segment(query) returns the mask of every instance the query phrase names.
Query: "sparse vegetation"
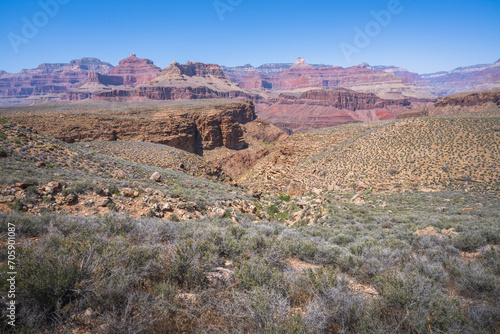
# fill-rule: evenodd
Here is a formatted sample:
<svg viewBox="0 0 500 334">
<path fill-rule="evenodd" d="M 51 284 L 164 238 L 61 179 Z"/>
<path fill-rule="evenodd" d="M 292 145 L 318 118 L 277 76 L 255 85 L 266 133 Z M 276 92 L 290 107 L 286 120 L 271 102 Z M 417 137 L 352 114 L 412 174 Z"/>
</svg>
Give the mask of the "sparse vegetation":
<svg viewBox="0 0 500 334">
<path fill-rule="evenodd" d="M 16 224 L 18 275 L 17 287 L 18 319 L 15 332 L 2 319 L 0 331 L 19 333 L 89 332 L 104 333 L 497 333 L 500 329 L 498 301 L 500 297 L 500 208 L 495 169 L 487 176 L 487 165 L 498 158 L 498 145 L 480 132 L 499 120 L 489 119 L 410 121 L 352 125 L 290 136 L 295 151 L 286 156 L 287 177 L 300 176 L 306 185 L 304 195 L 292 196 L 283 192 L 291 179 L 280 181 L 281 171 L 259 175 L 276 183 L 271 193 L 250 195 L 250 191 L 195 177 L 180 171 L 106 155 L 107 145 L 69 145 L 15 126 L 3 129 L 8 136 L 0 140 L 8 158 L 0 160 L 0 193 L 2 200 L 0 217 L 0 240 L 6 240 L 8 223 Z M 456 172 L 467 189 L 447 184 L 447 190 L 430 187 Z M 453 138 L 457 147 L 443 146 L 457 159 L 448 161 L 435 147 L 438 139 L 447 144 Z M 406 129 L 426 144 L 407 142 L 408 151 L 399 146 Z M 6 272 L 7 244 L 0 243 L 0 272 Z M 406 182 L 404 188 L 395 185 L 406 180 L 409 170 L 420 178 L 418 187 Z M 391 191 L 371 186 L 379 178 L 391 181 Z M 384 160 L 377 148 L 391 148 L 391 159 Z M 456 136 L 447 135 L 438 127 L 447 124 L 456 131 Z M 154 171 L 162 175 L 161 183 L 148 179 Z M 25 138 L 18 145 L 8 139 L 16 136 Z M 476 170 L 461 163 L 469 158 Z M 5 280 L 0 282 L 0 292 L 7 289 Z M 431 124 L 439 138 L 431 138 Z M 327 151 L 318 138 L 330 143 Z M 300 153 L 301 145 L 308 148 L 307 154 Z M 437 159 L 432 166 L 420 163 Z M 476 180 L 488 181 L 475 187 Z M 471 147 L 480 142 L 486 146 Z"/>
</svg>

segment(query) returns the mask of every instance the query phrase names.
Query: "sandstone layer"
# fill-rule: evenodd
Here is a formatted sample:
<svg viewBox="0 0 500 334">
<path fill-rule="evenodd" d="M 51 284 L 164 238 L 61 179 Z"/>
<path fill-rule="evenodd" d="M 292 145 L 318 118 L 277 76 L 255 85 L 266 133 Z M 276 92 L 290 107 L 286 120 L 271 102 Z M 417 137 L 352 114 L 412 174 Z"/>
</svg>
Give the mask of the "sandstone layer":
<svg viewBox="0 0 500 334">
<path fill-rule="evenodd" d="M 456 94 L 445 97 L 432 106 L 426 107 L 416 108 L 402 114 L 398 118 L 422 117 L 432 115 L 456 114 L 467 113 L 479 113 L 500 111 L 500 90 L 494 91 L 486 91 Z"/>
<path fill-rule="evenodd" d="M 296 132 L 311 129 L 329 127 L 349 123 L 355 123 L 390 119 L 394 119 L 400 114 L 410 109 L 412 102 L 408 99 L 382 99 L 373 94 L 360 93 L 346 89 L 324 90 L 319 89 L 308 91 L 298 95 L 286 94 L 281 94 L 279 98 L 269 105 L 260 104 L 259 116 L 289 132 Z"/>
<path fill-rule="evenodd" d="M 194 153 L 203 154 L 203 150 L 210 150 L 220 146 L 233 150 L 242 149 L 245 145 L 242 126 L 247 123 L 253 121 L 256 117 L 253 103 L 249 102 L 204 100 L 191 103 L 179 103 L 173 102 L 134 104 L 135 105 L 124 104 L 112 107 L 97 105 L 90 105 L 85 108 L 77 105 L 55 108 L 27 108 L 22 111 L 16 112 L 2 113 L 2 117 L 14 122 L 33 128 L 38 132 L 70 143 L 74 142 L 97 141 L 139 141 L 163 144 Z"/>
<path fill-rule="evenodd" d="M 136 101 L 159 100 L 181 100 L 223 98 L 238 99 L 236 98 L 258 100 L 260 96 L 252 94 L 242 89 L 225 77 L 221 67 L 215 64 L 194 63 L 188 62 L 183 65 L 174 61 L 170 66 L 163 70 L 160 75 L 153 80 L 145 84 L 140 85 L 133 89 L 118 89 L 109 91 L 99 92 L 94 95 L 94 99 L 106 101 Z"/>
<path fill-rule="evenodd" d="M 89 73 L 95 73 L 102 74 L 106 73 L 113 67 L 111 64 L 103 62 L 96 58 L 84 58 L 77 60 L 73 60 L 69 63 L 45 64 L 40 64 L 37 69 L 25 70 L 15 74 L 3 72 L 0 76 L 0 106 L 27 104 L 42 100 L 59 100 L 60 96 L 66 92 L 71 88 L 82 84 L 87 80 Z"/>
</svg>

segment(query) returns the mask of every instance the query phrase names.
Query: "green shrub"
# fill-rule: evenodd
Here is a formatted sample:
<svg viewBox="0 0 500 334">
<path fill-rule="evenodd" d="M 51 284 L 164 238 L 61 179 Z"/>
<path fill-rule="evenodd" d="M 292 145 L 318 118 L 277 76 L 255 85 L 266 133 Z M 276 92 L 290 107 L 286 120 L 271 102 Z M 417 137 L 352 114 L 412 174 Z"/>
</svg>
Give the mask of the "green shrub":
<svg viewBox="0 0 500 334">
<path fill-rule="evenodd" d="M 273 267 L 264 259 L 257 257 L 252 257 L 251 261 L 242 261 L 237 264 L 237 269 L 235 274 L 239 281 L 241 281 L 241 286 L 248 290 L 255 288 L 266 286 L 279 291 L 286 291 L 288 287 L 288 284 L 284 275 L 279 268 Z"/>
<path fill-rule="evenodd" d="M 281 200 L 287 202 L 289 202 L 291 199 L 290 195 L 285 195 L 281 194 L 277 197 Z"/>
<path fill-rule="evenodd" d="M 268 214 L 272 217 L 276 215 L 280 212 L 279 208 L 274 204 L 271 205 L 267 208 Z"/>
</svg>

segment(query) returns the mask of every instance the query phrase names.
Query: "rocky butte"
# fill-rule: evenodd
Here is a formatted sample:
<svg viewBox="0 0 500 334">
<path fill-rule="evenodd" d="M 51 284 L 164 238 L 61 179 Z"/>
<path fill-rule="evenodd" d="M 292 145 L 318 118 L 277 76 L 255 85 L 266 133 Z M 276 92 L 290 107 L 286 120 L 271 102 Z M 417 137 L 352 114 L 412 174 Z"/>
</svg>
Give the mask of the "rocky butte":
<svg viewBox="0 0 500 334">
<path fill-rule="evenodd" d="M 244 90 L 227 78 L 219 65 L 196 62 L 187 62 L 185 65 L 174 62 L 163 70 L 160 75 L 151 81 L 131 89 L 119 89 L 101 92 L 95 94 L 94 99 L 108 101 L 136 101 L 159 100 L 182 100 L 199 99 L 224 98 L 237 99 L 235 98 L 258 100 L 260 95 L 250 93 Z"/>
<path fill-rule="evenodd" d="M 153 60 L 137 58 L 135 53 L 130 56 L 120 61 L 118 65 L 105 74 L 94 72 L 89 73 L 86 82 L 82 85 L 68 92 L 60 98 L 64 100 L 80 100 L 94 97 L 95 92 L 105 91 L 109 91 L 114 89 L 132 87 L 145 83 L 157 77 L 161 72 L 161 68 L 154 65 Z"/>
</svg>

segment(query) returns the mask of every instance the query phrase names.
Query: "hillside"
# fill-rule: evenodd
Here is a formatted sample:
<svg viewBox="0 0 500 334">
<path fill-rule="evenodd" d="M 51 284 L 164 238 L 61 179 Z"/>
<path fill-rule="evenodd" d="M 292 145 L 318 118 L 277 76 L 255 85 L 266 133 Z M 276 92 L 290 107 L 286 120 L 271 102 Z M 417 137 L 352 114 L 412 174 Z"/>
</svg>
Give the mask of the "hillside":
<svg viewBox="0 0 500 334">
<path fill-rule="evenodd" d="M 377 192 L 426 191 L 458 188 L 465 189 L 477 187 L 495 189 L 499 187 L 500 169 L 498 162 L 500 158 L 500 116 L 498 112 L 493 113 L 411 119 L 348 125 L 294 134 L 278 145 L 278 150 L 260 162 L 240 181 L 245 184 L 279 193 L 302 194 L 313 190 L 321 192 L 331 189 L 370 189 Z"/>
<path fill-rule="evenodd" d="M 240 125 L 249 148 L 236 151 L 223 146 L 205 150 L 203 156 L 154 143 L 122 141 L 92 141 L 68 144 L 3 119 L 0 123 L 0 271 L 8 272 L 8 228 L 16 227 L 16 328 L 29 333 L 196 333 L 408 333 L 456 332 L 461 333 L 493 333 L 500 328 L 497 300 L 500 296 L 499 217 L 499 113 L 493 112 L 355 124 L 288 135 L 259 118 Z M 148 117 L 162 110 L 189 108 L 202 115 L 211 101 L 159 105 L 81 104 L 75 110 L 64 106 L 26 109 L 30 116 L 55 114 L 52 123 L 60 122 L 60 115 L 102 115 L 106 111 L 109 123 L 121 124 L 124 115 L 138 119 L 134 112 Z M 240 187 L 228 186 L 226 172 L 211 166 L 214 161 L 233 171 Z M 10 282 L 0 282 L 0 297 L 6 301 Z M 0 331 L 10 332 L 5 316 L 1 318 Z M 22 112 L 10 109 L 8 115 Z M 1 302 L 2 312 L 9 306 Z"/>
</svg>

